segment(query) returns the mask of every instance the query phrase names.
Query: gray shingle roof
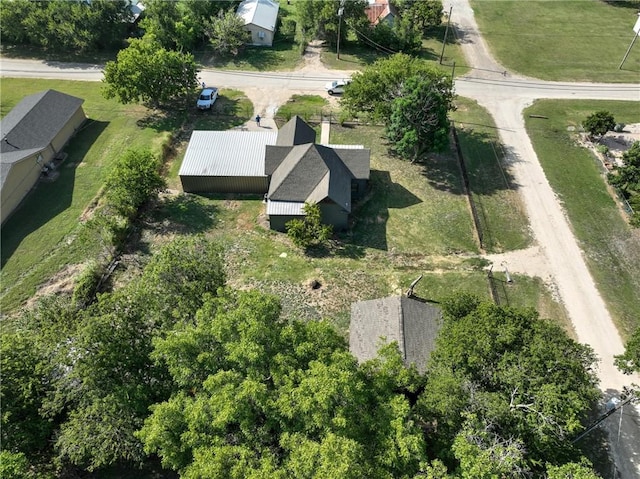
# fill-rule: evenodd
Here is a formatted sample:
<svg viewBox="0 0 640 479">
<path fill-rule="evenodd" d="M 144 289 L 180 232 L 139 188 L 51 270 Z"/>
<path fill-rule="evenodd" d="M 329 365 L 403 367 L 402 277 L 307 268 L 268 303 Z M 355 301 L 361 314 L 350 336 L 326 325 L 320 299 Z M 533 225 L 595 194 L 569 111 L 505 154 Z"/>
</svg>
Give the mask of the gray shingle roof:
<svg viewBox="0 0 640 479">
<path fill-rule="evenodd" d="M 314 144 L 305 144 L 291 147 L 290 151 L 272 173 L 268 194 L 268 199 L 276 201 L 303 202 L 307 201 L 317 203 L 328 198 L 349 212 L 351 211 L 351 180 L 352 176 L 349 170 L 335 152 L 330 148 Z"/>
<path fill-rule="evenodd" d="M 50 89 L 26 97 L 11 110 L 0 122 L 0 130 L 2 137 L 0 144 L 0 152 L 2 156 L 2 162 L 9 161 L 16 161 L 25 155 L 10 155 L 5 159 L 4 153 L 41 149 L 47 146 L 67 123 L 81 106 L 85 100 Z"/>
<path fill-rule="evenodd" d="M 315 143 L 316 133 L 303 119 L 296 115 L 289 120 L 278 132 L 278 137 L 276 145 L 281 146 L 291 146 L 309 143 Z"/>
<path fill-rule="evenodd" d="M 361 362 L 377 357 L 377 351 L 382 346 L 381 338 L 385 338 L 386 344 L 396 341 L 406 365 L 414 364 L 422 374 L 425 370 L 428 359 L 435 346 L 435 341 L 442 322 L 442 314 L 439 308 L 420 300 L 404 296 L 391 297 L 353 303 L 351 310 L 350 337 L 349 343 L 351 352 Z"/>
</svg>

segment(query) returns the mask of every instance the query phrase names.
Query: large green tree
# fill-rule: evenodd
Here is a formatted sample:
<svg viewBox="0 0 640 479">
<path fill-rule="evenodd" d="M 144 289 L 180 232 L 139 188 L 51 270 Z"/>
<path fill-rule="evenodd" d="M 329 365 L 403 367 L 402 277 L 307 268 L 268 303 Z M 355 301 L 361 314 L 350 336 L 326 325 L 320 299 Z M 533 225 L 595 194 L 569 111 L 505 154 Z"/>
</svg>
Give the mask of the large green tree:
<svg viewBox="0 0 640 479">
<path fill-rule="evenodd" d="M 426 61 L 404 54 L 398 54 L 379 60 L 352 77 L 352 81 L 346 89 L 340 104 L 353 116 L 362 116 L 385 124 L 388 138 L 392 143 L 391 147 L 406 159 L 416 160 L 424 152 L 441 150 L 447 145 L 449 125 L 448 113 L 453 107 L 453 87 L 450 77 L 440 70 L 433 68 Z"/>
<path fill-rule="evenodd" d="M 173 51 L 165 49 L 152 35 L 146 35 L 141 39 L 132 39 L 128 47 L 118 53 L 116 61 L 108 61 L 105 66 L 103 81 L 105 85 L 103 92 L 106 98 L 115 98 L 122 103 L 144 102 L 156 107 L 160 106 L 178 98 L 191 94 L 198 84 L 197 79 L 197 67 L 192 54 Z"/>
<path fill-rule="evenodd" d="M 259 477 L 354 477 L 409 477 L 418 471 L 426 451 L 422 431 L 412 419 L 410 403 L 401 391 L 403 387 L 415 389 L 414 379 L 405 372 L 397 348 L 390 354 L 394 360 L 376 362 L 361 369 L 347 350 L 345 342 L 330 325 L 320 322 L 285 322 L 280 319 L 279 300 L 256 292 L 228 292 L 205 302 L 193 325 L 182 324 L 164 338 L 156 340 L 154 358 L 166 364 L 178 388 L 169 400 L 156 405 L 140 433 L 147 452 L 158 454 L 166 467 L 179 471 L 182 477 L 236 478 Z"/>
<path fill-rule="evenodd" d="M 341 105 L 352 115 L 365 116 L 375 121 L 384 122 L 390 118 L 393 110 L 393 101 L 404 93 L 403 85 L 410 77 L 421 77 L 425 80 L 431 80 L 445 90 L 441 92 L 444 99 L 450 97 L 452 86 L 450 82 L 445 82 L 446 75 L 441 71 L 430 66 L 426 61 L 403 54 L 398 54 L 378 60 L 361 71 L 354 74 L 351 82 L 346 89 L 341 100 Z"/>
<path fill-rule="evenodd" d="M 230 9 L 225 12 L 221 10 L 217 16 L 211 18 L 205 25 L 205 34 L 208 38 L 215 55 L 220 56 L 237 56 L 250 38 L 250 34 L 244 28 L 244 20 L 237 15 L 233 9 Z"/>
<path fill-rule="evenodd" d="M 339 32 L 341 41 L 345 41 L 348 35 L 356 29 L 363 31 L 367 21 L 364 11 L 367 2 L 363 0 L 344 1 L 338 0 L 300 0 L 295 3 L 297 26 L 305 42 L 317 38 L 328 41 L 331 46 L 336 46 Z M 339 17 L 339 10 L 343 14 Z"/>
<path fill-rule="evenodd" d="M 161 161 L 149 150 L 143 150 L 131 149 L 124 152 L 116 161 L 108 176 L 105 184 L 107 201 L 118 213 L 126 217 L 132 217 L 137 213 L 139 208 L 155 194 L 156 194 L 166 185 L 160 173 Z"/>
<path fill-rule="evenodd" d="M 587 117 L 583 123 L 583 127 L 588 131 L 591 136 L 597 138 L 601 137 L 609 131 L 613 130 L 616 124 L 613 114 L 604 110 L 597 111 Z"/>
<path fill-rule="evenodd" d="M 126 36 L 132 17 L 126 1 L 96 0 L 89 2 L 72 2 L 61 0 L 52 0 L 45 2 L 29 0 L 17 0 L 2 3 L 0 10 L 0 32 L 4 42 L 34 45 L 66 52 L 91 51 L 119 47 Z"/>
<path fill-rule="evenodd" d="M 615 167 L 613 172 L 609 173 L 607 177 L 610 184 L 618 188 L 624 197 L 629 203 L 634 211 L 631 218 L 631 224 L 640 228 L 640 141 L 636 141 L 632 145 L 630 149 L 623 153 L 622 158 L 622 165 Z"/>
<path fill-rule="evenodd" d="M 583 428 L 582 423 L 589 409 L 600 396 L 594 369 L 596 359 L 591 349 L 570 339 L 562 329 L 549 321 L 541 320 L 534 310 L 520 310 L 472 300 L 465 295 L 444 302 L 445 321 L 429 366 L 427 384 L 419 400 L 419 407 L 426 423 L 437 424 L 434 446 L 439 457 L 462 469 L 462 477 L 499 477 L 518 473 L 542 475 L 545 462 L 559 464 L 579 458 L 569 440 Z"/>
<path fill-rule="evenodd" d="M 443 151 L 447 145 L 450 127 L 448 113 L 453 107 L 452 102 L 453 98 L 450 79 L 444 76 L 432 78 L 428 78 L 421 76 L 413 76 L 401 85 L 399 95 L 392 104 L 392 113 L 386 128 L 386 133 L 394 151 L 404 158 L 415 160 L 419 159 L 424 152 L 433 151 Z"/>
</svg>

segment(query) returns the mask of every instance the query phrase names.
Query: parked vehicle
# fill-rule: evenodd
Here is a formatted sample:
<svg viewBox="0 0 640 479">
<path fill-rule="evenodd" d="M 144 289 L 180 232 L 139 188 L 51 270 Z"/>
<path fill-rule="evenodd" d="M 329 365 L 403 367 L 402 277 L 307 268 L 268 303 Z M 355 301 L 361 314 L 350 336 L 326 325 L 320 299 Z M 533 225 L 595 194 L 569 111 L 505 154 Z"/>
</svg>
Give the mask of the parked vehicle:
<svg viewBox="0 0 640 479">
<path fill-rule="evenodd" d="M 201 92 L 198 98 L 197 103 L 197 108 L 201 110 L 206 110 L 210 109 L 215 102 L 217 98 L 218 94 L 218 89 L 213 87 L 204 88 Z"/>
<path fill-rule="evenodd" d="M 341 80 L 336 80 L 329 82 L 324 86 L 329 95 L 340 94 L 344 93 L 344 87 L 350 83 L 351 79 L 339 79 Z"/>
</svg>

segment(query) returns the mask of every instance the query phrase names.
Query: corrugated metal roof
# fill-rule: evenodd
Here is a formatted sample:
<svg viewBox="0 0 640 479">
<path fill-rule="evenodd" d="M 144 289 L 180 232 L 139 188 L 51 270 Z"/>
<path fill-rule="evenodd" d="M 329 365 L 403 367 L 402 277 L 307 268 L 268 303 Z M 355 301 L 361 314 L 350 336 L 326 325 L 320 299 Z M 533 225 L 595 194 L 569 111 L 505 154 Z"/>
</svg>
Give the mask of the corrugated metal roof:
<svg viewBox="0 0 640 479">
<path fill-rule="evenodd" d="M 279 3 L 269 0 L 244 0 L 239 6 L 236 12 L 236 14 L 244 20 L 245 24 L 253 24 L 259 27 L 274 32 L 279 9 Z"/>
<path fill-rule="evenodd" d="M 276 201 L 268 200 L 266 212 L 268 216 L 275 215 L 281 215 L 302 216 L 306 214 L 303 211 L 304 206 L 304 202 L 296 202 Z"/>
<path fill-rule="evenodd" d="M 277 137 L 277 131 L 194 131 L 189 143 L 178 175 L 193 176 L 265 176 L 265 145 L 275 145 Z"/>
</svg>

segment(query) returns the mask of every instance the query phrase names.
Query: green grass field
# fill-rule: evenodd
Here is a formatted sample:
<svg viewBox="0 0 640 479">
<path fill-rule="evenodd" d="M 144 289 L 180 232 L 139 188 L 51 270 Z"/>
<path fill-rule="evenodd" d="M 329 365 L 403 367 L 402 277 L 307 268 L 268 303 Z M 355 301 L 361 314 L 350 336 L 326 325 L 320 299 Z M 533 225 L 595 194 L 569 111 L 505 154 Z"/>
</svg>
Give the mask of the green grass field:
<svg viewBox="0 0 640 479">
<path fill-rule="evenodd" d="M 500 1 L 470 0 L 481 32 L 497 60 L 512 71 L 536 78 L 551 80 L 613 82 L 637 82 L 640 78 L 640 46 L 637 41 L 621 70 L 617 69 L 634 36 L 633 27 L 638 18 L 636 14 L 640 6 L 639 0 L 616 1 L 584 0 L 560 1 L 548 1 L 532 0 L 525 1 L 509 0 Z M 454 9 L 453 20 L 456 14 Z"/>
<path fill-rule="evenodd" d="M 51 88 L 85 99 L 83 107 L 88 120 L 66 148 L 68 157 L 58 170 L 60 175 L 54 183 L 41 182 L 27 197 L 13 216 L 3 225 L 1 234 L 2 260 L 0 308 L 5 312 L 23 303 L 41 286 L 52 279 L 56 273 L 83 263 L 97 254 L 102 248 L 90 231 L 81 226 L 83 214 L 96 199 L 112 161 L 129 147 L 148 147 L 159 155 L 172 134 L 183 128 L 193 128 L 194 124 L 201 128 L 228 128 L 239 122 L 232 114 L 245 110 L 246 102 L 233 91 L 227 98 L 222 90 L 218 106 L 226 106 L 227 115 L 223 116 L 210 112 L 197 112 L 190 101 L 173 111 L 171 116 L 136 105 L 120 105 L 114 100 L 105 100 L 100 93 L 101 84 L 97 82 L 83 82 L 10 79 L 2 78 L 0 85 L 2 92 L 2 117 L 26 95 Z"/>
<path fill-rule="evenodd" d="M 583 101 L 544 101 L 537 102 L 525 111 L 526 126 L 539 159 L 550 183 L 565 207 L 573 229 L 584 252 L 591 273 L 623 337 L 627 337 L 640 323 L 640 230 L 629 228 L 620 208 L 613 199 L 604 180 L 602 168 L 589 151 L 576 145 L 576 133 L 568 130 L 578 129 L 582 121 L 590 114 L 598 110 L 609 110 L 618 122 L 633 123 L 640 121 L 637 102 Z M 531 114 L 546 116 L 548 119 L 530 118 Z"/>
</svg>

